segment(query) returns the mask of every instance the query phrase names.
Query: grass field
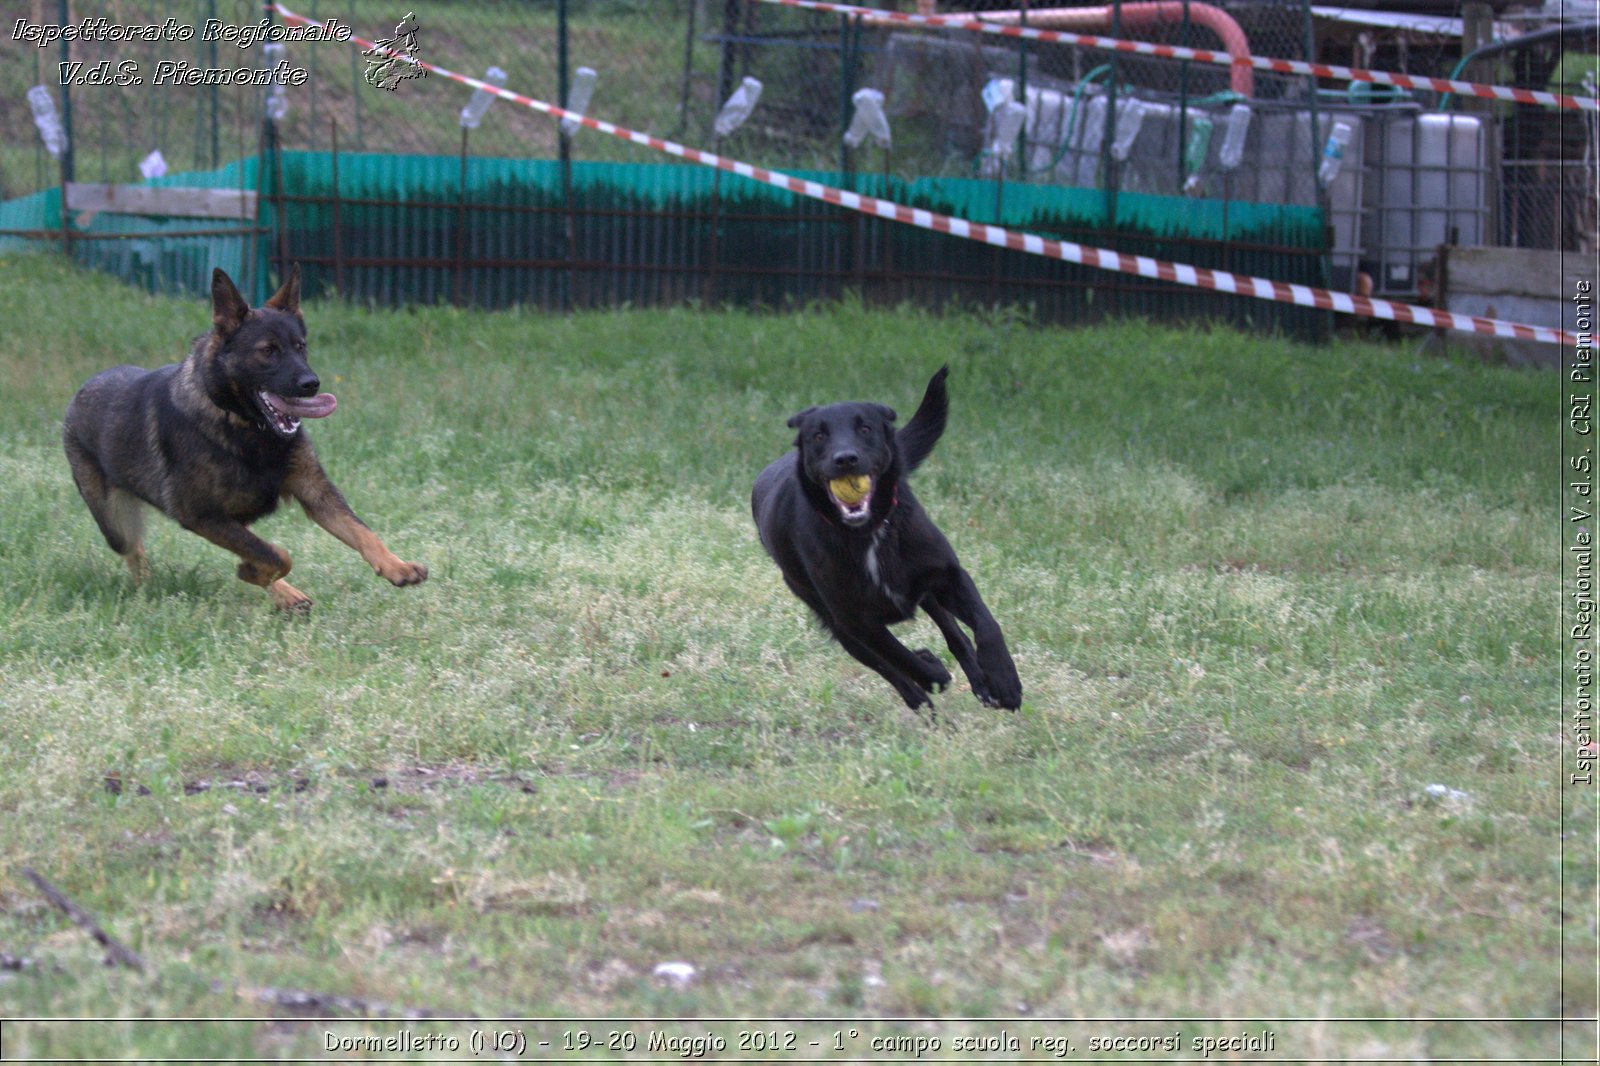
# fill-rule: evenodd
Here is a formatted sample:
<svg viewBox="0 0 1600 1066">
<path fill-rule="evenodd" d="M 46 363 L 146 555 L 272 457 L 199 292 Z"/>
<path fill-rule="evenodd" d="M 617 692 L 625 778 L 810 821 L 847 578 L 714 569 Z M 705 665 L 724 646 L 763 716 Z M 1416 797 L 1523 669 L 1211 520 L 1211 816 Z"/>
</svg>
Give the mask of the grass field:
<svg viewBox="0 0 1600 1066">
<path fill-rule="evenodd" d="M 296 560 L 292 581 L 317 602 L 310 619 L 279 617 L 218 548 L 153 518 L 151 580 L 136 590 L 77 499 L 59 444 L 60 412 L 83 379 L 110 364 L 171 362 L 210 319 L 202 302 L 152 298 L 45 257 L 0 260 L 0 950 L 30 963 L 0 974 L 0 1016 L 290 1016 L 260 991 L 291 988 L 451 1016 L 1276 1018 L 1280 1057 L 1552 1057 L 1562 1027 L 1503 1020 L 1587 1013 L 1594 1001 L 1593 863 L 1561 847 L 1557 384 L 1554 378 L 1351 343 L 1309 349 L 1266 337 L 1130 324 L 1073 331 L 1037 328 L 1013 316 L 829 307 L 779 315 L 681 310 L 555 315 L 310 306 L 313 362 L 341 407 L 313 430 L 330 475 L 396 553 L 431 567 L 424 586 L 395 590 L 294 509 L 256 527 Z M 759 548 L 747 510 L 750 481 L 790 444 L 785 417 L 811 402 L 874 398 L 910 412 L 932 370 L 951 364 L 951 428 L 916 483 L 1008 634 L 1027 692 L 1018 714 L 983 709 L 957 681 L 931 727 L 819 633 Z M 134 1023 L 9 1026 L 8 1055 L 306 1056 L 320 1050 L 324 1023 L 192 1026 Z M 100 965 L 102 950 L 43 900 L 20 869 L 37 869 L 147 960 L 144 972 Z M 1262 1026 L 1189 1022 L 1100 1028 L 1103 1032 L 1225 1034 Z M 674 959 L 698 971 L 683 988 L 651 976 Z M 925 620 L 901 635 L 943 650 Z M 1358 1017 L 1498 1022 L 1329 1022 Z"/>
</svg>

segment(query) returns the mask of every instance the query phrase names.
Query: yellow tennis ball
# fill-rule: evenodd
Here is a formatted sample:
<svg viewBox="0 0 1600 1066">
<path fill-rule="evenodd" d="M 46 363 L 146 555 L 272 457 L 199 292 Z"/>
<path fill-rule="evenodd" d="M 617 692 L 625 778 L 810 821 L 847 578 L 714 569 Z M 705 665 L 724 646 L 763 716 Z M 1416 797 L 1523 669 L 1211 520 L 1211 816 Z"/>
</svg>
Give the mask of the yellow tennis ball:
<svg viewBox="0 0 1600 1066">
<path fill-rule="evenodd" d="M 871 489 L 871 478 L 863 475 L 834 478 L 829 483 L 829 487 L 836 498 L 848 505 L 855 505 L 867 496 Z"/>
</svg>

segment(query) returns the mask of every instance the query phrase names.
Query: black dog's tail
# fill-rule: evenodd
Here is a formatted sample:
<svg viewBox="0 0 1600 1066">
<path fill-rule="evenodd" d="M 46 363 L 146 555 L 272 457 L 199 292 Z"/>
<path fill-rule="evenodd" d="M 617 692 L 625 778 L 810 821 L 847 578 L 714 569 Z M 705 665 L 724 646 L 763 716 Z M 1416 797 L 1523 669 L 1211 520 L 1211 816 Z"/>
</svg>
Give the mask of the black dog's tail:
<svg viewBox="0 0 1600 1066">
<path fill-rule="evenodd" d="M 946 426 L 948 403 L 945 381 L 948 374 L 948 365 L 935 373 L 928 385 L 921 403 L 911 419 L 895 436 L 903 474 L 910 474 L 927 458 L 940 438 Z"/>
</svg>

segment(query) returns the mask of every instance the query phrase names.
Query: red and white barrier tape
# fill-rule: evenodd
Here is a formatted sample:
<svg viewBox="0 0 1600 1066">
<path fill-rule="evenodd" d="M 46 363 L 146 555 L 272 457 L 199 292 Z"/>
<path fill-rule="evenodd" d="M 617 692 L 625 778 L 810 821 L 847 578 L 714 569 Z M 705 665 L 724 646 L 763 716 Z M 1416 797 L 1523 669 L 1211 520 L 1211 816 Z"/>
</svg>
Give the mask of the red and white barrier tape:
<svg viewBox="0 0 1600 1066">
<path fill-rule="evenodd" d="M 870 21 L 962 30 L 1137 54 L 1229 66 L 1242 65 L 1265 71 L 1390 85 L 1410 89 L 1423 89 L 1569 109 L 1600 111 L 1600 99 L 1488 84 L 1254 56 L 1234 58 L 1227 53 L 990 22 L 968 15 L 916 15 L 817 0 L 758 0 L 765 3 L 863 18 Z"/>
<path fill-rule="evenodd" d="M 398 58 L 461 83 L 559 119 L 569 119 L 600 132 L 787 191 L 869 215 L 996 246 L 1106 270 L 1264 300 L 1449 330 L 1573 346 L 1577 337 L 1563 330 L 1451 313 L 1418 306 L 1121 253 L 964 220 L 801 179 L 587 117 L 386 48 Z M 318 27 L 319 22 L 274 3 L 272 7 L 287 21 Z M 368 49 L 376 47 L 372 42 L 352 36 L 350 42 Z"/>
</svg>

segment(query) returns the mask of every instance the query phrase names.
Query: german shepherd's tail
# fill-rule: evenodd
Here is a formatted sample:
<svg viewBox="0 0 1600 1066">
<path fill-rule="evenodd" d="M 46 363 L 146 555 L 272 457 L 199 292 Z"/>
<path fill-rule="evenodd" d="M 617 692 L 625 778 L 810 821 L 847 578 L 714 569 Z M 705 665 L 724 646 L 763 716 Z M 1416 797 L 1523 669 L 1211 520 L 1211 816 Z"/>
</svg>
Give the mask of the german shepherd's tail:
<svg viewBox="0 0 1600 1066">
<path fill-rule="evenodd" d="M 927 458 L 940 438 L 946 426 L 948 403 L 945 381 L 948 374 L 948 365 L 933 374 L 918 408 L 908 423 L 896 433 L 895 439 L 903 474 L 910 474 Z"/>
</svg>

